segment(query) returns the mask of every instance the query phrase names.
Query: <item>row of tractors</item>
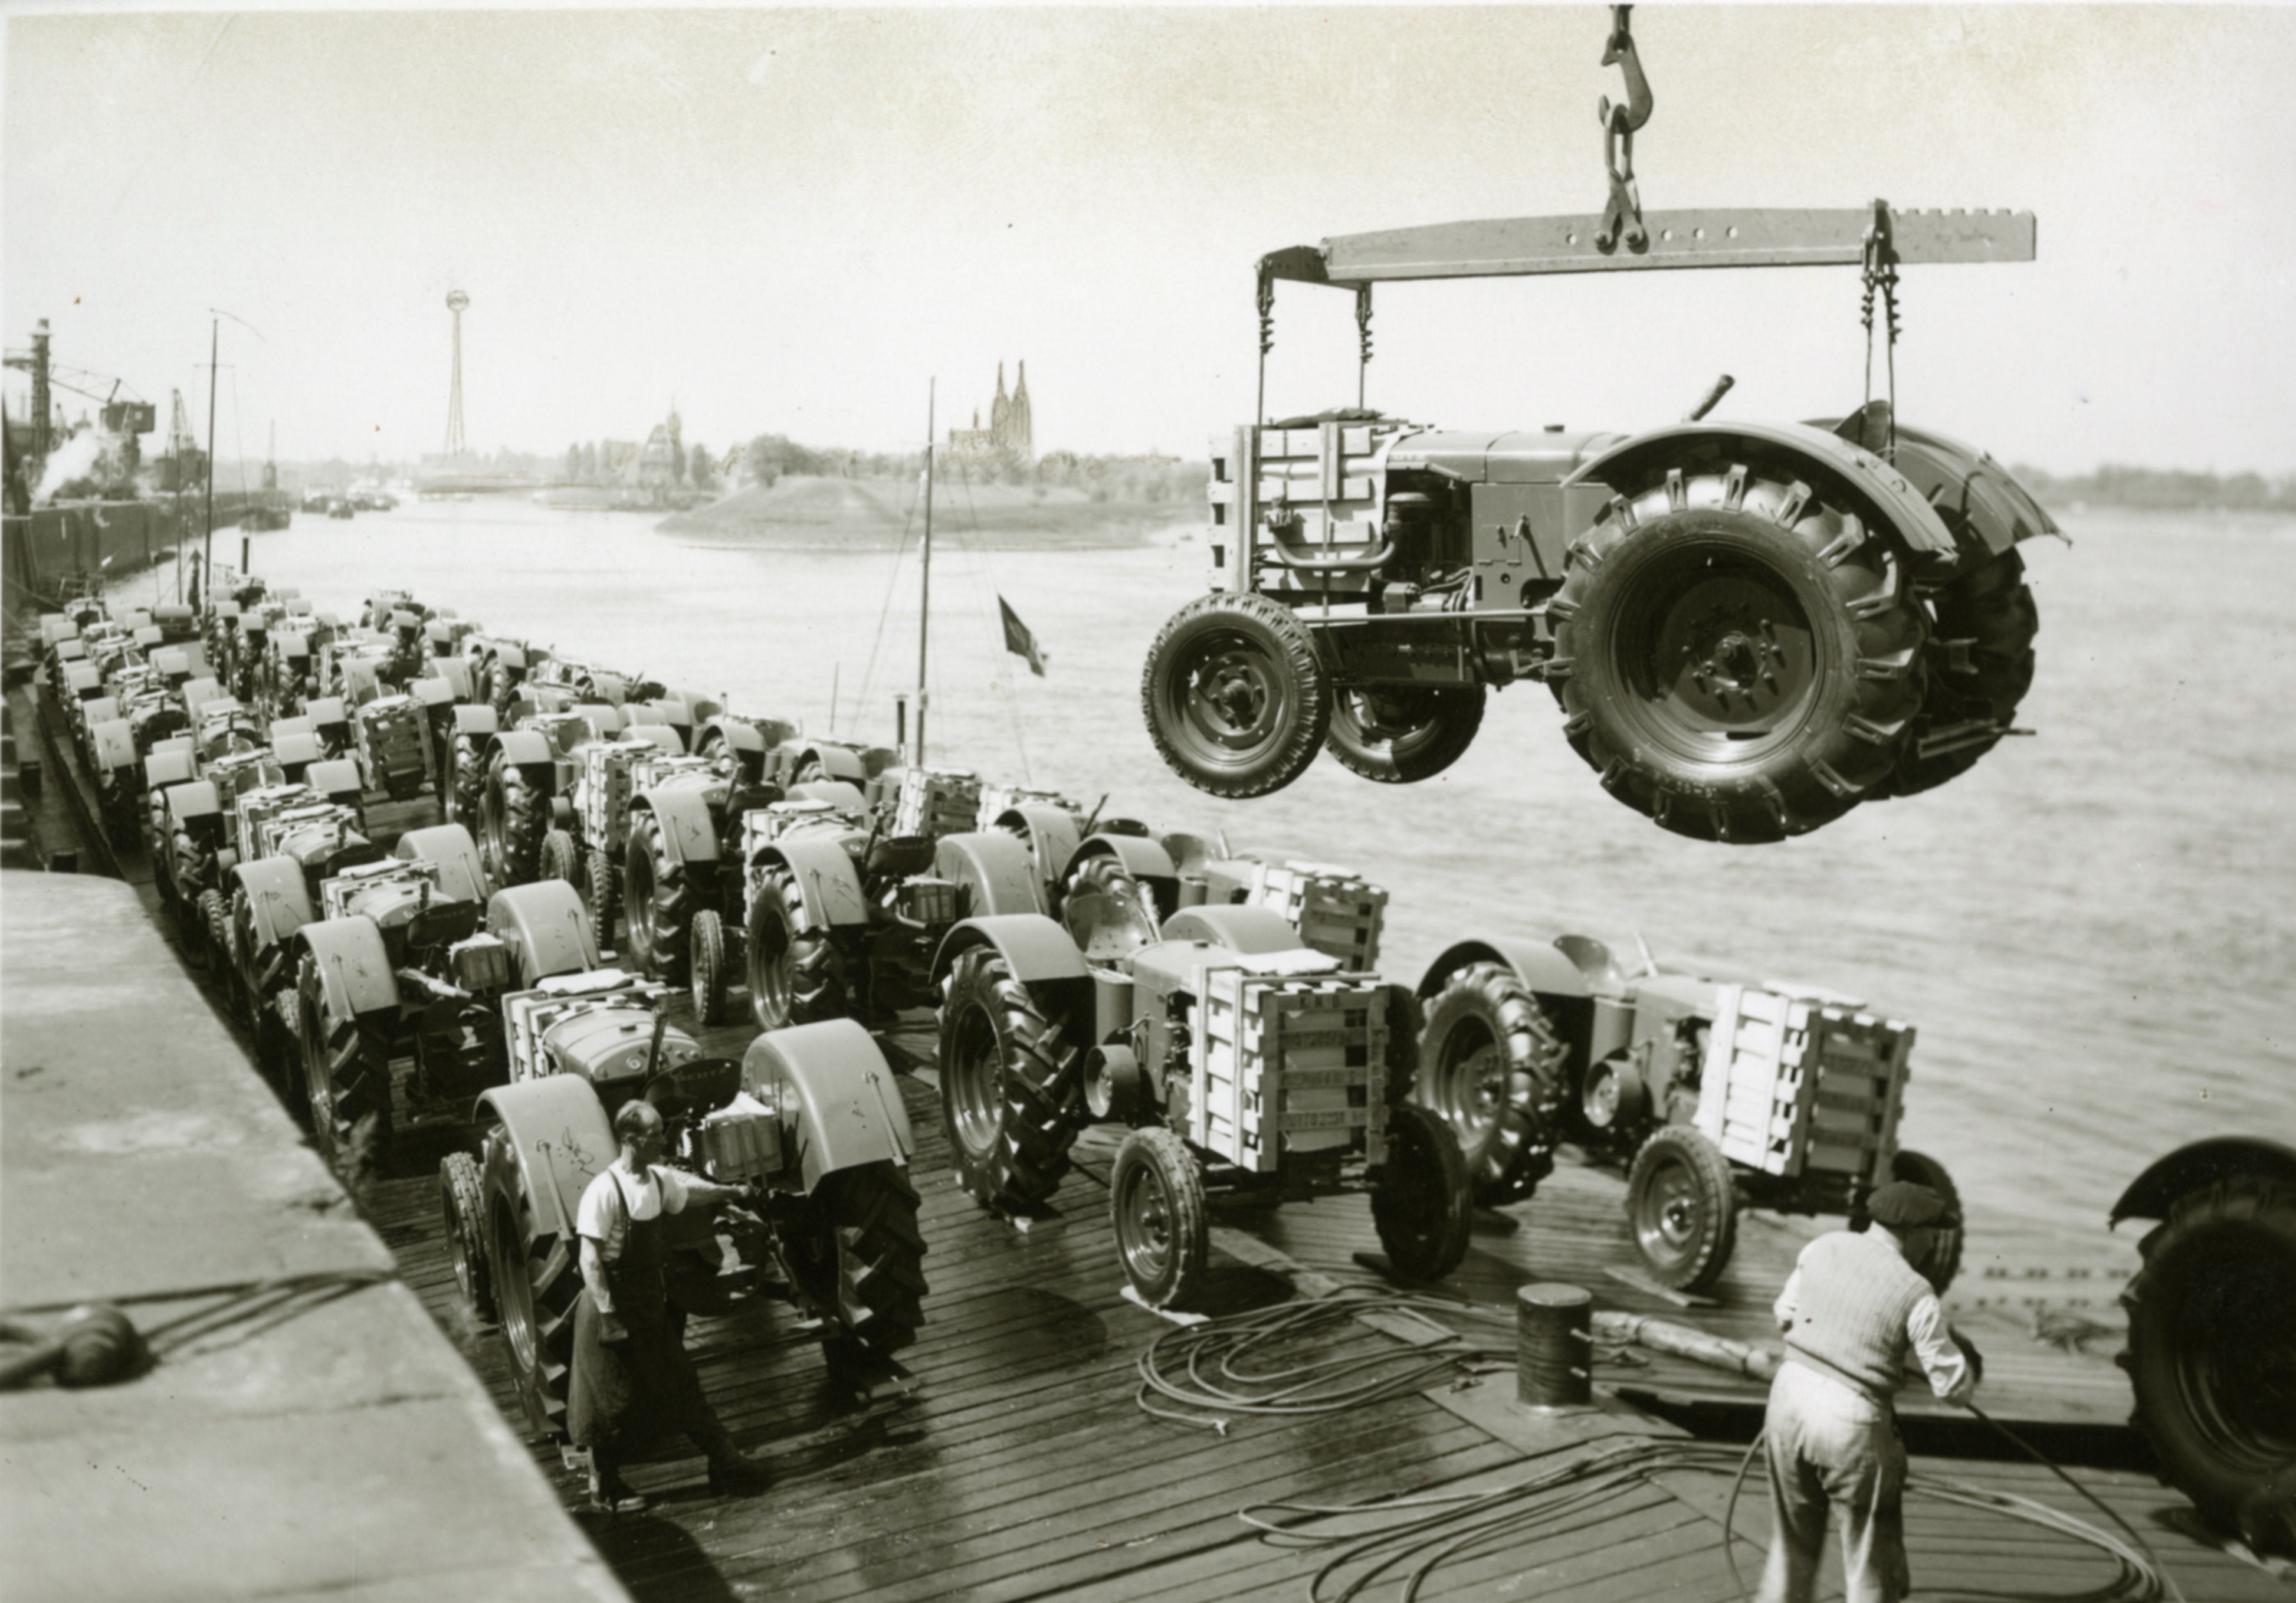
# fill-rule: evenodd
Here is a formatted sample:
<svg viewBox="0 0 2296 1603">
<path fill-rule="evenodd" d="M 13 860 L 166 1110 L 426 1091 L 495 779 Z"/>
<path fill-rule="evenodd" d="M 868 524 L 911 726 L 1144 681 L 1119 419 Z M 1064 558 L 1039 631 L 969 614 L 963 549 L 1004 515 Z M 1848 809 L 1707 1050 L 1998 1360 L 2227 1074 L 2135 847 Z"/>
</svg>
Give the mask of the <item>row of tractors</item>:
<svg viewBox="0 0 2296 1603">
<path fill-rule="evenodd" d="M 670 1266 L 679 1307 L 710 1313 L 771 1292 L 804 1307 L 841 1364 L 885 1363 L 915 1336 L 925 1291 L 910 1127 L 897 1078 L 870 1032 L 914 1009 L 937 1014 L 941 1114 L 958 1180 L 985 1208 L 1023 1215 L 1054 1196 L 1087 1125 L 1125 1127 L 1109 1178 L 1117 1246 L 1132 1294 L 1152 1307 L 1184 1307 L 1202 1287 L 1216 1198 L 1289 1201 L 1368 1189 L 1375 1229 L 1398 1275 L 1431 1282 L 1463 1261 L 1472 1211 L 1529 1199 L 1565 1145 L 1626 1171 L 1629 1231 L 1651 1279 L 1686 1294 L 1710 1288 L 1730 1262 L 1741 1209 L 1857 1216 L 1872 1186 L 1898 1177 L 1955 1191 L 1943 1166 L 1897 1141 L 1914 1032 L 1849 998 L 1709 963 L 1627 962 L 1595 938 L 1456 941 L 1412 984 L 1380 977 L 1385 891 L 1351 872 L 1145 824 L 874 748 L 803 737 L 794 726 L 500 637 L 382 592 L 352 625 L 257 590 L 209 612 L 55 621 L 49 654 L 86 756 L 127 742 L 141 759 L 144 830 L 188 949 L 205 953 L 329 1159 L 351 1166 L 410 1125 L 478 1123 L 478 1139 L 441 1163 L 440 1198 L 461 1289 L 475 1314 L 498 1322 L 537 1428 L 562 1422 L 576 1292 L 571 1221 L 583 1188 L 614 1153 L 612 1114 L 639 1096 L 664 1113 L 676 1163 L 758 1187 L 760 1202 L 689 1221 Z M 2188 1286 L 2170 1251 L 2215 1238 L 2149 1175 L 2119 1213 L 2176 1218 L 2132 1292 L 2141 1420 L 2204 1467 L 2227 1451 L 2171 1398 L 2192 1391 L 2148 1286 Z M 680 991 L 704 1027 L 728 1023 L 742 988 L 758 1033 L 740 1059 L 710 1056 L 665 1013 Z M 369 796 L 408 800 L 429 785 L 447 821 L 377 845 L 365 828 Z M 1959 1236 L 1947 1235 L 1923 1270 L 1942 1289 L 1959 1267 Z"/>
</svg>

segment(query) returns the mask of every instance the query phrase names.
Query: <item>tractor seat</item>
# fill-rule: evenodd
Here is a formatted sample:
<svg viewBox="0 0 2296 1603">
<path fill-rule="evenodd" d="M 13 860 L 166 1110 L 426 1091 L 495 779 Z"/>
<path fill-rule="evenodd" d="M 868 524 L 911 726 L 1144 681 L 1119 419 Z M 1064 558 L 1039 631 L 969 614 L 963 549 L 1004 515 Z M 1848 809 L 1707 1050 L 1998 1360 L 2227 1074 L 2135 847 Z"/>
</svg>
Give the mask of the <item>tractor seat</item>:
<svg viewBox="0 0 2296 1603">
<path fill-rule="evenodd" d="M 866 865 L 868 875 L 905 878 L 926 873 L 934 865 L 937 850 L 935 842 L 927 836 L 896 836 L 880 839 L 870 850 Z"/>
</svg>

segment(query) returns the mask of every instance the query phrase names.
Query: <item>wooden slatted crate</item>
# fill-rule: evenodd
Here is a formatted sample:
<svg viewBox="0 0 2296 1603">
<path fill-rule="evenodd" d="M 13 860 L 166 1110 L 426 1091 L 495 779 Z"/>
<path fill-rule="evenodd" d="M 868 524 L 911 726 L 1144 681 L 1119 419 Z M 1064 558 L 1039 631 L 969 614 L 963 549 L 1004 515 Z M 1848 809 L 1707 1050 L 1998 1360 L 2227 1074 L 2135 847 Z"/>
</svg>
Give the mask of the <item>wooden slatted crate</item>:
<svg viewBox="0 0 2296 1603">
<path fill-rule="evenodd" d="M 974 828 L 980 809 L 981 785 L 972 771 L 914 766 L 904 769 L 895 810 L 893 834 L 898 836 L 923 836 L 934 839 Z"/>
<path fill-rule="evenodd" d="M 1375 988 L 1330 978 L 1275 978 L 1226 967 L 1209 972 L 1191 1018 L 1196 1090 L 1189 1107 L 1189 1138 L 1195 1145 L 1242 1169 L 1265 1174 L 1278 1169 L 1283 1154 L 1359 1146 L 1369 1134 L 1371 1110 L 1381 1105 L 1386 1031 L 1382 996 Z"/>
<path fill-rule="evenodd" d="M 1735 985 L 1721 986 L 1702 1073 L 1697 1124 L 1729 1160 L 1770 1174 L 1791 1178 L 1815 1171 L 1871 1177 L 1893 1147 L 1915 1031 L 1906 1024 L 1849 1008 Z"/>
<path fill-rule="evenodd" d="M 1330 422 L 1292 429 L 1247 426 L 1214 443 L 1208 493 L 1213 588 L 1324 588 L 1326 580 L 1282 566 L 1267 555 L 1271 545 L 1342 559 L 1365 556 L 1381 545 L 1376 454 L 1398 428 Z"/>
<path fill-rule="evenodd" d="M 1282 865 L 1256 864 L 1248 902 L 1275 909 L 1294 925 L 1307 946 L 1339 959 L 1351 972 L 1374 972 L 1388 892 L 1344 867 L 1290 861 Z"/>
</svg>

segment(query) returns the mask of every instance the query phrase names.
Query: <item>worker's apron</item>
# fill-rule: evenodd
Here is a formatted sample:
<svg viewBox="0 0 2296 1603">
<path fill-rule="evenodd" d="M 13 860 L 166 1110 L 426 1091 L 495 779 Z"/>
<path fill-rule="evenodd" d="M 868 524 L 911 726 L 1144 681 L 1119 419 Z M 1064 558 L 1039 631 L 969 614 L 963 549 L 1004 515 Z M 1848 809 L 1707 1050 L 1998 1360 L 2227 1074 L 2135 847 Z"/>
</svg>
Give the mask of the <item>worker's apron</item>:
<svg viewBox="0 0 2296 1603">
<path fill-rule="evenodd" d="M 603 1321 L 586 1285 L 577 1302 L 568 1415 L 569 1436 L 576 1445 L 603 1449 L 619 1457 L 627 1444 L 658 1434 L 706 1429 L 709 1417 L 698 1379 L 683 1344 L 683 1321 L 671 1319 L 663 1273 L 668 1213 L 644 1220 L 633 1218 L 621 1174 L 610 1169 L 622 1212 L 623 1229 L 619 1253 L 601 1247 L 602 1270 L 614 1309 L 628 1335 L 619 1342 L 602 1341 Z"/>
</svg>

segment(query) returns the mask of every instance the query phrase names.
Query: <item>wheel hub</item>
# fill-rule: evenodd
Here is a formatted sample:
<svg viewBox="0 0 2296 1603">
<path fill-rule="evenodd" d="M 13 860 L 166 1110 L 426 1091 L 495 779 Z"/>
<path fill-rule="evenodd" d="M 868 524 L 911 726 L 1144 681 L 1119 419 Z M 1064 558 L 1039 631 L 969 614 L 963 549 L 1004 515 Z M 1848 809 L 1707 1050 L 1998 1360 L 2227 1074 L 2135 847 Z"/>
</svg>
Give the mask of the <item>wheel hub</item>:
<svg viewBox="0 0 2296 1603">
<path fill-rule="evenodd" d="M 1649 644 L 1650 689 L 1654 700 L 1665 703 L 1673 719 L 1691 731 L 1740 738 L 1765 734 L 1800 706 L 1813 687 L 1815 654 L 1810 626 L 1792 596 L 1764 573 L 1709 570 L 1685 586 L 1654 620 Z"/>
<path fill-rule="evenodd" d="M 1275 722 L 1280 697 L 1260 654 L 1239 641 L 1211 652 L 1187 680 L 1185 703 L 1189 723 L 1204 738 L 1227 748 L 1247 748 L 1266 741 Z"/>
</svg>

